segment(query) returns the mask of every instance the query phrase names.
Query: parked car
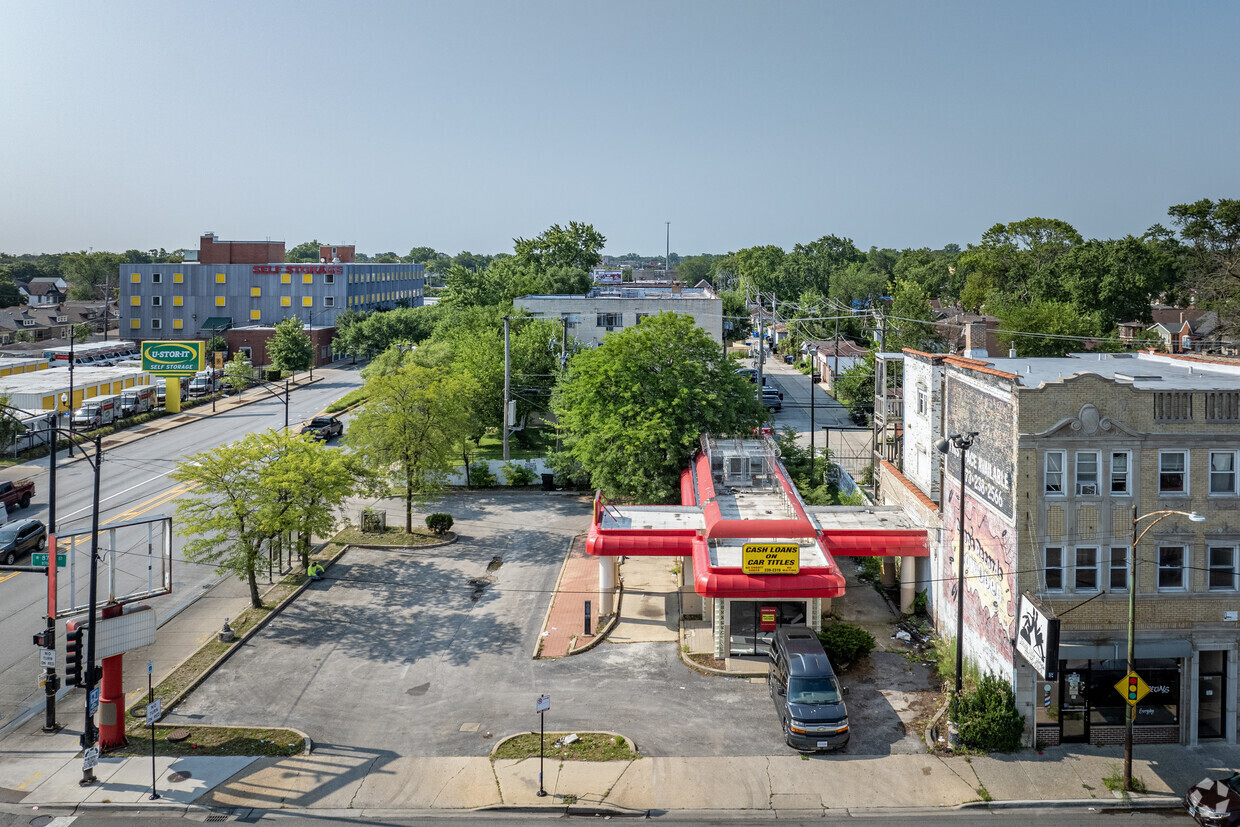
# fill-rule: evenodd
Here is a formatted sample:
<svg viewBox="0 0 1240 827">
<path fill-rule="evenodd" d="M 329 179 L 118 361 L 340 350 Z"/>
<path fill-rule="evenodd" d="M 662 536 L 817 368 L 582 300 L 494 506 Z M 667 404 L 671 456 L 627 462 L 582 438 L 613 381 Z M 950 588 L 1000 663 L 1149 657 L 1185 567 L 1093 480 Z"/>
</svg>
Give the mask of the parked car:
<svg viewBox="0 0 1240 827">
<path fill-rule="evenodd" d="M 44 550 L 47 543 L 47 534 L 45 525 L 38 520 L 28 519 L 8 523 L 0 527 L 0 557 L 6 565 L 13 565 L 17 559 L 31 552 Z"/>
<path fill-rule="evenodd" d="M 786 744 L 799 751 L 810 752 L 838 749 L 847 745 L 850 735 L 846 706 L 843 697 L 847 690 L 840 686 L 828 657 L 814 631 L 803 625 L 791 625 L 778 628 L 771 643 L 768 677 L 769 692 L 777 711 Z"/>
<path fill-rule="evenodd" d="M 768 410 L 777 411 L 782 410 L 782 393 L 773 388 L 767 387 L 763 387 L 762 392 L 762 400 L 764 405 Z"/>
<path fill-rule="evenodd" d="M 1200 825 L 1240 825 L 1240 773 L 1236 773 L 1222 780 L 1206 778 L 1189 789 L 1184 797 L 1184 803 L 1189 813 Z"/>
<path fill-rule="evenodd" d="M 336 417 L 315 417 L 300 429 L 300 434 L 310 434 L 314 439 L 326 441 L 343 434 L 343 423 Z"/>
<path fill-rule="evenodd" d="M 28 507 L 35 491 L 35 485 L 31 479 L 27 478 L 14 481 L 0 482 L 0 503 L 9 508 L 19 507 L 24 508 Z"/>
</svg>

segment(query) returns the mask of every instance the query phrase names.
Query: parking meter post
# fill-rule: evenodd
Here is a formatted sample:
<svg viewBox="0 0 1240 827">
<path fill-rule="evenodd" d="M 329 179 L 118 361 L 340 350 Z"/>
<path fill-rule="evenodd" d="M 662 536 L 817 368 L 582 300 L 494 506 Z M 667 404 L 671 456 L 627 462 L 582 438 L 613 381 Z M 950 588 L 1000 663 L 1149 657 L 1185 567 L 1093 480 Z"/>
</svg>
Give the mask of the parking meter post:
<svg viewBox="0 0 1240 827">
<path fill-rule="evenodd" d="M 584 636 L 591 636 L 591 611 L 592 607 L 590 599 L 584 602 Z"/>
</svg>

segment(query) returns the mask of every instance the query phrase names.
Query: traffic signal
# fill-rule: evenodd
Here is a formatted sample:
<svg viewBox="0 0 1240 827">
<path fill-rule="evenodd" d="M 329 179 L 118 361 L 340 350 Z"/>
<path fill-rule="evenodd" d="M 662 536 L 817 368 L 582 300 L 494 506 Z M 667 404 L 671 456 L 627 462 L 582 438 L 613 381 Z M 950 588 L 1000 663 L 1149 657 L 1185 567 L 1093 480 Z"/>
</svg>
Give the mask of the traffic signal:
<svg viewBox="0 0 1240 827">
<path fill-rule="evenodd" d="M 69 686 L 83 686 L 82 675 L 82 670 L 84 659 L 84 634 L 87 628 L 86 624 L 75 621 L 69 621 L 66 626 L 66 650 L 65 673 L 65 684 Z"/>
<path fill-rule="evenodd" d="M 33 642 L 36 647 L 55 649 L 55 636 L 54 631 L 48 631 L 41 632 L 33 635 Z"/>
<path fill-rule="evenodd" d="M 1135 675 L 1129 675 L 1127 680 L 1128 696 L 1128 700 L 1131 704 L 1135 704 L 1138 699 L 1138 677 Z"/>
</svg>

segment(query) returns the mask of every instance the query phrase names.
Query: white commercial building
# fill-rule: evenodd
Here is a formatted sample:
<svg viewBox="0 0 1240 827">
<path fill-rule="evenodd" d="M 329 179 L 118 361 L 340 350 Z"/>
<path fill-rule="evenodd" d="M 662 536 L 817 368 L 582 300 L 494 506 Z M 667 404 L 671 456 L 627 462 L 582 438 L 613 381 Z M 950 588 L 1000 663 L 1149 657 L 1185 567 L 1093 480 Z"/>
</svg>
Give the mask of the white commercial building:
<svg viewBox="0 0 1240 827">
<path fill-rule="evenodd" d="M 610 333 L 638 323 L 642 318 L 664 312 L 673 312 L 694 317 L 695 323 L 720 343 L 723 335 L 722 300 L 710 287 L 644 287 L 606 286 L 594 288 L 585 295 L 529 295 L 516 298 L 514 302 L 515 309 L 527 311 L 534 317 L 567 320 L 569 334 L 583 346 L 595 347 Z"/>
</svg>

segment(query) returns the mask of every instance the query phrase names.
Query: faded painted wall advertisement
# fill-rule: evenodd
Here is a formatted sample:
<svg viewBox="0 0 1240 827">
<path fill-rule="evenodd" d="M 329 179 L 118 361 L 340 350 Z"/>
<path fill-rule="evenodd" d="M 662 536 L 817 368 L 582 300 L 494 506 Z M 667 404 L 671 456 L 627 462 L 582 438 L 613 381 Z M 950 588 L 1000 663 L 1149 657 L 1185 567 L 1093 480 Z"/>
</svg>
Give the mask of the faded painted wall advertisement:
<svg viewBox="0 0 1240 827">
<path fill-rule="evenodd" d="M 986 501 L 1008 519 L 1014 519 L 1014 413 L 1010 392 L 969 383 L 956 374 L 949 374 L 946 391 L 947 434 L 978 432 L 965 456 L 966 486 L 970 493 Z M 959 475 L 960 452 L 953 446 L 945 462 L 945 472 L 954 479 Z"/>
<path fill-rule="evenodd" d="M 970 494 L 965 500 L 964 573 L 964 592 L 965 656 L 979 665 L 983 672 L 991 672 L 1010 680 L 1013 674 L 1012 642 L 1016 633 L 1017 595 L 1015 591 L 1018 560 L 1014 526 Z M 960 501 L 959 483 L 947 484 L 944 500 L 944 525 L 946 534 L 940 569 L 942 603 L 938 615 L 940 627 L 946 634 L 954 634 L 957 596 L 960 590 L 957 567 L 961 546 L 959 537 Z"/>
</svg>

